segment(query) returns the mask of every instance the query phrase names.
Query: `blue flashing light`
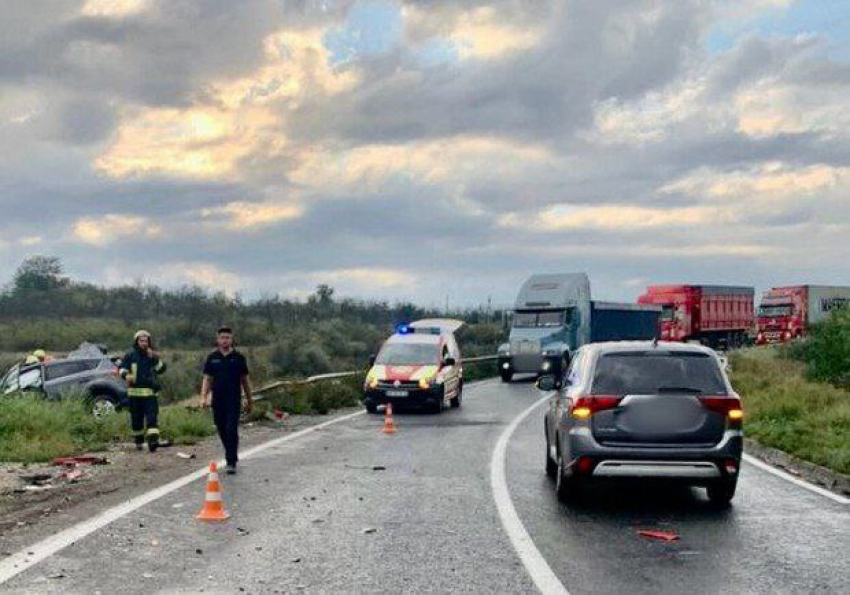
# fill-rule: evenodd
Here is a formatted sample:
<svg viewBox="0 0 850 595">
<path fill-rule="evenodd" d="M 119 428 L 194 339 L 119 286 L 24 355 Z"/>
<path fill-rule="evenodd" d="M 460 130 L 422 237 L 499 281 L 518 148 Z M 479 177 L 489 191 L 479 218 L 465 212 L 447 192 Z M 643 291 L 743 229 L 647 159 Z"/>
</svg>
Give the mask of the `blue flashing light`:
<svg viewBox="0 0 850 595">
<path fill-rule="evenodd" d="M 409 334 L 413 332 L 413 329 L 407 324 L 400 324 L 396 326 L 396 333 L 398 334 L 405 335 Z"/>
</svg>

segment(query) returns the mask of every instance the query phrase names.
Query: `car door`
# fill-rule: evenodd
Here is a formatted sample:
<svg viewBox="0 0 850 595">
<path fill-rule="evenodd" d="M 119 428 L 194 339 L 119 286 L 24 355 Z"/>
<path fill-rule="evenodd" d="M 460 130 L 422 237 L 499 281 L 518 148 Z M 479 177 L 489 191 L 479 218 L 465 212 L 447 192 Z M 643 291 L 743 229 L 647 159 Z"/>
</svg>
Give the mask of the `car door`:
<svg viewBox="0 0 850 595">
<path fill-rule="evenodd" d="M 581 348 L 573 358 L 564 376 L 561 389 L 557 394 L 557 398 L 552 416 L 553 420 L 555 435 L 563 438 L 569 430 L 570 418 L 568 414 L 572 396 L 579 393 L 585 378 L 586 364 L 589 358 L 586 350 Z"/>
<path fill-rule="evenodd" d="M 452 354 L 448 340 L 441 347 L 440 365 L 443 373 L 444 383 L 444 394 L 446 398 L 452 397 L 456 394 L 459 383 L 458 380 L 458 367 L 457 360 L 454 366 L 447 366 L 445 362 L 450 358 L 456 357 Z"/>
</svg>

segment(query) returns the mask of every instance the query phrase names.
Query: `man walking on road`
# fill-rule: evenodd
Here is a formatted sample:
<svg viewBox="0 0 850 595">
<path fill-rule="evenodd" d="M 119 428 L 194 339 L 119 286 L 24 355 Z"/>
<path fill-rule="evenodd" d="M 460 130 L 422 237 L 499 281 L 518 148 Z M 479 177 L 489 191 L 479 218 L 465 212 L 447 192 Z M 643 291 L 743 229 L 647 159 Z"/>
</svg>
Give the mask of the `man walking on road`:
<svg viewBox="0 0 850 595">
<path fill-rule="evenodd" d="M 241 411 L 242 392 L 244 388 L 246 401 L 245 412 L 250 414 L 253 404 L 252 390 L 246 358 L 233 348 L 233 333 L 229 327 L 218 328 L 216 339 L 217 348 L 208 356 L 204 366 L 201 394 L 203 408 L 210 405 L 209 396 L 212 392 L 212 405 L 214 421 L 224 448 L 228 474 L 235 474 L 238 460 L 238 428 Z"/>
<path fill-rule="evenodd" d="M 131 426 L 137 451 L 142 449 L 146 438 L 150 452 L 155 452 L 159 444 L 158 414 L 159 410 L 158 395 L 160 388 L 159 375 L 165 372 L 166 366 L 155 351 L 150 333 L 141 329 L 135 334 L 133 348 L 122 358 L 120 366 L 120 375 L 127 381 L 130 406 Z"/>
</svg>

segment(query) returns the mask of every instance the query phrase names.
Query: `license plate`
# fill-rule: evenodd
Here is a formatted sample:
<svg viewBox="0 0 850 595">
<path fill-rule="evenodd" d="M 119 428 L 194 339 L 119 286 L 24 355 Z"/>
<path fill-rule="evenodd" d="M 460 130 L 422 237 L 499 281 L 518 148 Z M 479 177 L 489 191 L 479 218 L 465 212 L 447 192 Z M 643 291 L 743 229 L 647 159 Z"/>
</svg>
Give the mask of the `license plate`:
<svg viewBox="0 0 850 595">
<path fill-rule="evenodd" d="M 385 392 L 388 397 L 406 397 L 410 396 L 408 391 L 398 390 L 389 390 Z"/>
</svg>

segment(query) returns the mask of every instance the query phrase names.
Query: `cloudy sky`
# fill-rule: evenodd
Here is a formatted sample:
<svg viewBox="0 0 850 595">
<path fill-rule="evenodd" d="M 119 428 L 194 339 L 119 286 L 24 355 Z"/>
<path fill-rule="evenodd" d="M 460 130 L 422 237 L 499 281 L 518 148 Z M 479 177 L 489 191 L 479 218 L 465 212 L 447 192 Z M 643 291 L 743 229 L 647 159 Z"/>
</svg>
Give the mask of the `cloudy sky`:
<svg viewBox="0 0 850 595">
<path fill-rule="evenodd" d="M 850 284 L 850 4 L 839 0 L 253 0 L 0 0 L 0 280 L 5 281 L 27 254 L 62 256 L 70 275 L 98 283 L 196 284 L 252 296 L 270 292 L 299 297 L 324 281 L 346 295 L 443 303 L 448 293 L 452 304 L 510 303 L 522 279 L 532 272 L 588 271 L 598 299 L 634 299 L 649 282 L 751 283 L 757 287 L 805 282 Z"/>
</svg>

